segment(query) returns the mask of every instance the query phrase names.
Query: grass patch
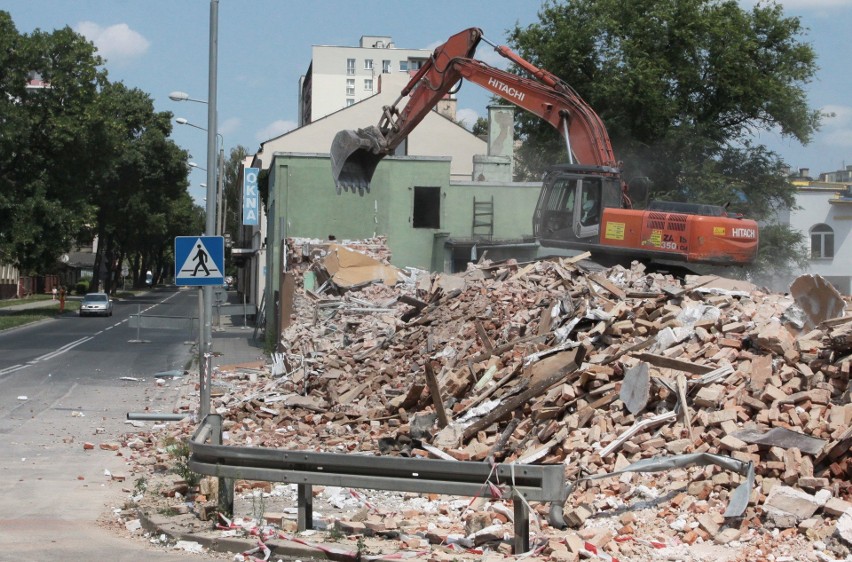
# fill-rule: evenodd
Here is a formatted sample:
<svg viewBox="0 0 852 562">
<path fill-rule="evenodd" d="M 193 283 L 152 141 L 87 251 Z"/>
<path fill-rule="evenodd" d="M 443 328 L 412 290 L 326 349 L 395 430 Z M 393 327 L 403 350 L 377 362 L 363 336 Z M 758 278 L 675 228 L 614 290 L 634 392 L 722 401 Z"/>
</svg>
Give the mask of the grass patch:
<svg viewBox="0 0 852 562">
<path fill-rule="evenodd" d="M 24 310 L 4 310 L 0 307 L 0 330 L 4 330 L 25 325 L 31 323 L 50 318 L 56 318 L 59 314 L 58 303 L 54 306 L 47 306 L 43 308 L 36 308 Z M 64 316 L 71 315 L 76 315 L 79 308 L 79 302 L 66 301 Z"/>
<path fill-rule="evenodd" d="M 41 294 L 37 294 L 26 298 L 18 299 L 14 299 L 0 300 L 0 308 L 9 307 L 22 304 L 28 304 L 37 301 L 51 300 L 53 298 L 52 295 Z M 57 303 L 58 306 L 58 300 Z"/>
</svg>

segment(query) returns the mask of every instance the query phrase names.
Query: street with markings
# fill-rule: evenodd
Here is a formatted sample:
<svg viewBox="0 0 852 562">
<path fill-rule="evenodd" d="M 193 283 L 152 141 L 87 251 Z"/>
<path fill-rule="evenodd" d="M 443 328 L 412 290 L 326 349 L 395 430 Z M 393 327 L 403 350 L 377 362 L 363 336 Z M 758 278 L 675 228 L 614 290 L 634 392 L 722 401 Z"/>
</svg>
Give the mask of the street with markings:
<svg viewBox="0 0 852 562">
<path fill-rule="evenodd" d="M 114 451 L 100 449 L 100 443 L 120 441 L 124 434 L 138 430 L 125 421 L 128 412 L 171 412 L 180 399 L 177 380 L 155 375 L 165 373 L 176 376 L 188 366 L 195 352 L 194 339 L 198 335 L 185 330 L 143 328 L 141 339 L 136 328 L 129 327 L 129 316 L 139 313 L 170 317 L 197 316 L 198 297 L 195 289 L 166 288 L 117 302 L 112 317 L 80 317 L 68 314 L 0 333 L 0 495 L 4 499 L 0 516 L 0 559 L 55 560 L 187 560 L 186 556 L 154 550 L 143 540 L 129 540 L 96 524 L 97 519 L 122 506 L 134 484 L 129 476 L 124 483 L 106 476 L 126 472 L 130 465 Z M 96 448 L 84 451 L 84 442 L 93 442 Z"/>
</svg>

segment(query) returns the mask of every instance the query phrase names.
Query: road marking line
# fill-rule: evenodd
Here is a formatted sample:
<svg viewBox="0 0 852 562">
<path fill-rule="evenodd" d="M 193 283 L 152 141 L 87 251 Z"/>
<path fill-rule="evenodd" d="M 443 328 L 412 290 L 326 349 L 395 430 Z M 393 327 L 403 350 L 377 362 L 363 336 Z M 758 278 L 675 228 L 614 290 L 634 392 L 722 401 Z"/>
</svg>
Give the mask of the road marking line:
<svg viewBox="0 0 852 562">
<path fill-rule="evenodd" d="M 18 364 L 20 365 L 16 365 L 0 370 L 0 376 L 8 374 L 27 367 L 29 365 L 24 365 Z"/>
<path fill-rule="evenodd" d="M 90 337 L 85 337 L 65 345 L 61 347 L 54 351 L 36 358 L 32 361 L 42 361 L 46 360 L 51 359 L 66 352 L 75 347 L 92 339 L 95 336 L 88 336 Z"/>
</svg>

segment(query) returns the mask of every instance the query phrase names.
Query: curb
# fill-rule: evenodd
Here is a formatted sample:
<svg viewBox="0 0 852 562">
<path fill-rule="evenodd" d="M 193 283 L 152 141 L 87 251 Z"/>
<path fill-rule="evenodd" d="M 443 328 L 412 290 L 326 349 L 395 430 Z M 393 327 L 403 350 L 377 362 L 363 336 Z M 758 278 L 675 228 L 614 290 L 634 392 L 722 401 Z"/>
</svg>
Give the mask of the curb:
<svg viewBox="0 0 852 562">
<path fill-rule="evenodd" d="M 200 520 L 193 514 L 180 515 L 172 517 L 148 513 L 140 509 L 136 513 L 143 529 L 155 536 L 164 535 L 174 542 L 181 541 L 195 542 L 211 552 L 239 554 L 255 549 L 259 544 L 256 538 L 226 537 L 218 536 L 221 531 L 207 530 L 188 531 L 178 521 L 191 520 L 191 525 L 197 526 L 210 524 Z M 275 538 L 264 543 L 270 551 L 270 559 L 299 560 L 304 562 L 326 560 L 338 562 L 353 562 L 359 559 L 356 551 L 342 548 L 338 544 L 315 547 L 310 545 L 292 541 L 280 542 Z M 396 554 L 370 555 L 372 562 L 389 562 L 400 559 Z"/>
<path fill-rule="evenodd" d="M 166 535 L 172 542 L 185 541 L 196 542 L 206 549 L 215 552 L 238 554 L 257 548 L 258 542 L 255 538 L 225 537 L 218 536 L 216 531 L 185 532 L 179 524 L 172 522 L 176 518 L 146 513 L 140 509 L 136 512 L 143 529 L 154 535 Z M 319 548 L 296 543 L 281 544 L 274 540 L 264 543 L 271 552 L 271 556 L 316 560 L 332 560 L 340 562 L 352 562 L 355 558 L 342 553 L 336 556 Z M 189 514 L 181 517 L 191 517 L 193 521 L 200 522 L 195 515 Z"/>
</svg>

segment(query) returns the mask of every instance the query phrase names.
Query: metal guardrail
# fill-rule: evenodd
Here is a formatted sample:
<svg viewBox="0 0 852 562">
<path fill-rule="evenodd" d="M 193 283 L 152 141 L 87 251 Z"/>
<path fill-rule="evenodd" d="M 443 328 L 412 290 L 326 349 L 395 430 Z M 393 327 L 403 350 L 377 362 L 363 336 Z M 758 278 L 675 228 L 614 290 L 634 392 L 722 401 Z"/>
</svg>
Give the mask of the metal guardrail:
<svg viewBox="0 0 852 562">
<path fill-rule="evenodd" d="M 256 306 L 249 304 L 214 304 L 213 306 L 214 310 L 217 310 L 219 315 L 228 316 L 238 315 L 253 316 L 256 314 Z"/>
<path fill-rule="evenodd" d="M 161 329 L 166 329 L 185 330 L 191 332 L 198 323 L 198 317 L 163 316 L 134 314 L 129 316 L 128 323 L 128 328 Z"/>
<path fill-rule="evenodd" d="M 313 515 L 312 485 L 320 485 L 476 497 L 484 494 L 493 497 L 492 492 L 499 490 L 501 499 L 514 499 L 514 548 L 516 554 L 529 551 L 529 500 L 551 503 L 548 519 L 553 527 L 564 528 L 563 506 L 567 496 L 563 465 L 490 464 L 482 462 L 458 461 L 311 452 L 250 447 L 221 445 L 222 416 L 211 414 L 204 418 L 192 437 L 188 465 L 192 471 L 221 478 L 253 480 L 297 484 L 298 527 L 300 531 L 312 528 Z"/>
</svg>

